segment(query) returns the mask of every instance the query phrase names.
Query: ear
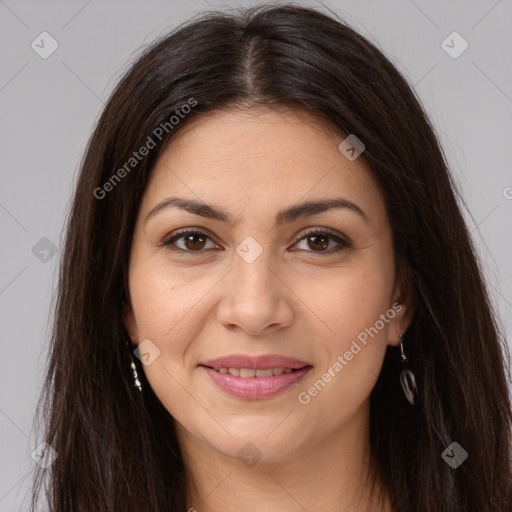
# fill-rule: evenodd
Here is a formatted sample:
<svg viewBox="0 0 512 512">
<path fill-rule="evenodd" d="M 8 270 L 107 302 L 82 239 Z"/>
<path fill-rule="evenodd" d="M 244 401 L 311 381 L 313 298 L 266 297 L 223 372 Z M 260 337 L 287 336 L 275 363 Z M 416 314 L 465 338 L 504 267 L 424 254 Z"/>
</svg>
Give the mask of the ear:
<svg viewBox="0 0 512 512">
<path fill-rule="evenodd" d="M 412 288 L 410 272 L 407 266 L 406 270 L 403 270 L 396 280 L 391 302 L 390 306 L 390 310 L 395 312 L 394 317 L 389 322 L 387 333 L 387 341 L 390 346 L 399 346 L 400 342 L 400 334 L 404 333 L 408 328 L 414 316 L 414 296 Z"/>
<path fill-rule="evenodd" d="M 133 345 L 138 345 L 139 341 L 138 336 L 138 331 L 137 326 L 131 305 L 128 302 L 123 305 L 122 311 L 123 323 L 128 334 L 131 340 Z"/>
</svg>

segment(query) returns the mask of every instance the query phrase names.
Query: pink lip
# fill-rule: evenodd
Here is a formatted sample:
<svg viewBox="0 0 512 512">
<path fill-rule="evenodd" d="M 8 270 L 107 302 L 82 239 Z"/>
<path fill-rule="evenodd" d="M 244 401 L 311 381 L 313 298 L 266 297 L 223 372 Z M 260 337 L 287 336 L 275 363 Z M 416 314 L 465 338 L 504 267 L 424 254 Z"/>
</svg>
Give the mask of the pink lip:
<svg viewBox="0 0 512 512">
<path fill-rule="evenodd" d="M 292 372 L 270 377 L 253 377 L 245 378 L 233 376 L 228 373 L 224 374 L 203 365 L 202 367 L 217 386 L 227 393 L 239 398 L 251 400 L 258 400 L 272 397 L 288 388 L 300 380 L 307 373 L 312 369 L 312 366 L 307 366 Z"/>
<path fill-rule="evenodd" d="M 201 365 L 213 368 L 238 368 L 257 369 L 284 368 L 299 369 L 310 365 L 310 363 L 296 359 L 283 356 L 270 354 L 258 356 L 250 356 L 242 354 L 233 354 L 204 362 Z"/>
</svg>

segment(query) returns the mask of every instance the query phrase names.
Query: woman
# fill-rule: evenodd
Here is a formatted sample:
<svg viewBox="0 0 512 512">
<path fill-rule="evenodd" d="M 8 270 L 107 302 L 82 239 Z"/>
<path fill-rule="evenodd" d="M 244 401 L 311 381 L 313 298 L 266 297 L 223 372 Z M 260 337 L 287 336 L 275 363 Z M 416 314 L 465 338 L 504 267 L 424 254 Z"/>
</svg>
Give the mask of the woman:
<svg viewBox="0 0 512 512">
<path fill-rule="evenodd" d="M 146 50 L 122 79 L 109 100 L 87 147 L 67 228 L 47 383 L 41 402 L 46 441 L 59 455 L 47 469 L 36 474 L 33 505 L 45 476 L 51 511 L 295 511 L 504 512 L 511 507 L 511 409 L 505 369 L 504 340 L 500 335 L 447 166 L 432 127 L 408 84 L 381 52 L 343 22 L 314 10 L 291 5 L 254 7 L 239 14 L 211 13 L 190 21 Z"/>
</svg>

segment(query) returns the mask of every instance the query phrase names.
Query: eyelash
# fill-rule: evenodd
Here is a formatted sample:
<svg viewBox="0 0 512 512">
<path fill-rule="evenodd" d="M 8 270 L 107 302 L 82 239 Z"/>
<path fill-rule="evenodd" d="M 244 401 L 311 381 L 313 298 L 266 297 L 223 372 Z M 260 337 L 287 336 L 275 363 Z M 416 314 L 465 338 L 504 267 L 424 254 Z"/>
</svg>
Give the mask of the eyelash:
<svg viewBox="0 0 512 512">
<path fill-rule="evenodd" d="M 336 241 L 339 245 L 333 249 L 326 251 L 312 251 L 314 250 L 305 251 L 317 255 L 329 255 L 351 247 L 351 243 L 344 239 L 335 231 L 328 228 L 322 229 L 314 229 L 303 234 L 294 244 L 295 245 L 309 236 L 316 235 L 327 235 L 328 238 Z M 162 246 L 166 246 L 171 250 L 176 252 L 189 254 L 206 252 L 202 249 L 195 251 L 187 250 L 175 247 L 171 247 L 174 242 L 190 234 L 199 234 L 211 239 L 211 238 L 207 232 L 201 229 L 194 229 L 184 228 L 183 230 L 179 230 L 176 232 L 169 238 L 163 241 Z"/>
</svg>

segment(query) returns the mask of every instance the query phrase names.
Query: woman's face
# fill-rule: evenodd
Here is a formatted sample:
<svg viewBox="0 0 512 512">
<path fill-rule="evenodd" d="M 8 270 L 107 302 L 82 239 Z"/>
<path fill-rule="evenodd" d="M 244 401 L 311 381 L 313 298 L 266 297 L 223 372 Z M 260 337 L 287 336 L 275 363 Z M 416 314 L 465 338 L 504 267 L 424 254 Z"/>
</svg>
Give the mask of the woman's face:
<svg viewBox="0 0 512 512">
<path fill-rule="evenodd" d="M 169 141 L 150 177 L 136 224 L 129 266 L 130 303 L 124 310 L 125 325 L 133 343 L 140 346 L 145 374 L 157 397 L 175 419 L 179 439 L 233 457 L 261 457 L 267 461 L 284 460 L 328 441 L 341 432 L 367 425 L 369 395 L 377 379 L 388 343 L 397 346 L 400 332 L 407 327 L 406 307 L 396 304 L 403 298 L 395 274 L 392 234 L 383 198 L 362 157 L 351 161 L 337 147 L 344 140 L 301 111 L 250 111 L 216 112 L 193 120 Z M 340 206 L 302 208 L 305 203 L 336 200 Z M 161 205 L 170 198 L 177 198 L 194 206 Z M 199 232 L 185 235 L 177 230 Z"/>
</svg>

